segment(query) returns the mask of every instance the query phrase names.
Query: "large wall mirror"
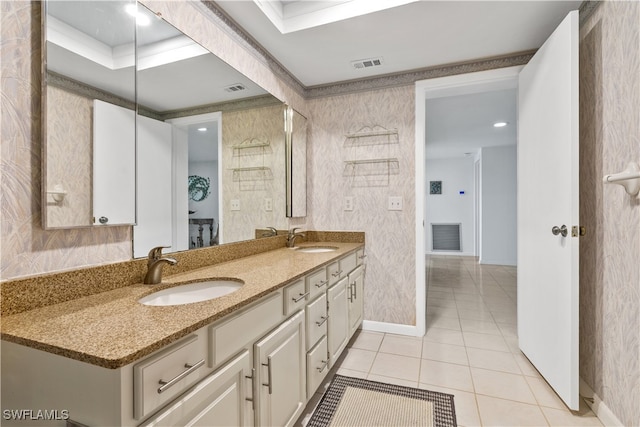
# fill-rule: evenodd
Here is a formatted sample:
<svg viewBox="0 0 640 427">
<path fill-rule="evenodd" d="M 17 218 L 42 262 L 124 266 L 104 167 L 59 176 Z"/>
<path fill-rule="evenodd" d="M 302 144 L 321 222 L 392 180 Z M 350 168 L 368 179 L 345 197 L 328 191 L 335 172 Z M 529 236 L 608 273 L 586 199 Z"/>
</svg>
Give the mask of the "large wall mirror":
<svg viewBox="0 0 640 427">
<path fill-rule="evenodd" d="M 113 214 L 96 212 L 96 161 L 109 156 L 95 147 L 95 129 L 134 129 L 136 153 L 133 167 L 138 179 L 129 181 L 134 199 L 134 257 L 146 256 L 149 247 L 163 245 L 177 251 L 255 238 L 255 229 L 268 227 L 287 228 L 285 169 L 285 116 L 287 109 L 283 103 L 144 7 L 130 1 L 90 2 L 47 2 L 44 16 L 47 27 L 47 82 L 45 87 L 47 111 L 45 131 L 43 171 L 46 175 L 43 190 L 44 228 L 62 228 L 133 223 L 116 220 Z M 115 90 L 102 83 L 101 74 L 95 71 L 106 67 L 86 53 L 65 49 L 64 55 L 79 56 L 81 62 L 89 65 L 85 74 L 96 78 L 91 81 L 65 70 L 67 59 L 51 47 L 49 22 L 61 21 L 77 36 L 79 32 L 92 39 L 92 28 L 119 20 L 137 30 L 135 50 L 130 41 L 112 41 L 109 48 L 115 57 L 116 51 L 127 57 L 128 78 L 116 77 L 116 81 L 127 84 L 130 94 L 123 89 Z M 52 116 L 51 110 L 67 109 L 68 99 L 53 100 L 49 92 L 59 87 L 86 103 L 82 136 L 66 135 L 58 138 L 86 152 L 83 169 L 78 171 L 77 155 L 67 156 L 69 149 L 56 147 L 51 137 L 53 129 L 75 127 L 81 116 L 73 112 Z M 118 126 L 93 115 L 106 106 L 108 118 L 128 116 L 137 108 L 133 127 L 123 122 Z M 71 214 L 81 210 L 73 203 L 83 194 L 81 220 L 71 220 Z M 129 190 L 122 184 L 116 186 L 115 197 L 122 201 Z M 107 140 L 129 140 L 127 135 L 108 135 Z M 110 152 L 117 159 L 123 160 L 126 154 L 119 149 Z M 73 189 L 70 182 L 83 184 L 82 190 Z M 57 169 L 55 159 L 62 167 Z"/>
</svg>

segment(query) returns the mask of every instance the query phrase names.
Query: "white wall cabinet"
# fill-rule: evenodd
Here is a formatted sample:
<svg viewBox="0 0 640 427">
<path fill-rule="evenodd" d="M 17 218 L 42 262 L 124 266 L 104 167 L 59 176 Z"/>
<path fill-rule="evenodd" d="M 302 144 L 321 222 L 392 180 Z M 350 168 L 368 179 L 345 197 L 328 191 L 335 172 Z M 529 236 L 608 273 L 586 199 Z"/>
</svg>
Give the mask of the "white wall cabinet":
<svg viewBox="0 0 640 427">
<path fill-rule="evenodd" d="M 301 310 L 254 345 L 254 354 L 257 389 L 257 426 L 290 426 L 294 424 L 306 405 L 306 370 L 305 347 L 305 315 Z"/>
</svg>

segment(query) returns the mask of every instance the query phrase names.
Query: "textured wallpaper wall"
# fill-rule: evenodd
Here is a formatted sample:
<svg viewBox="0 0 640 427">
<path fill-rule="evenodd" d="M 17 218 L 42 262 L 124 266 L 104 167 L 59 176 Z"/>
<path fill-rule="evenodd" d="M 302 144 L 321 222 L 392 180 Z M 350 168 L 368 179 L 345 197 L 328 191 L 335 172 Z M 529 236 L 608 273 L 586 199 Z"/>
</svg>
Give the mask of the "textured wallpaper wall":
<svg viewBox="0 0 640 427">
<path fill-rule="evenodd" d="M 308 155 L 309 176 L 308 203 L 310 215 L 307 223 L 312 228 L 324 230 L 343 230 L 364 231 L 366 236 L 367 267 L 365 293 L 365 319 L 376 321 L 415 325 L 415 199 L 414 195 L 415 175 L 414 86 L 403 87 L 309 100 L 310 120 Z M 367 175 L 365 170 L 355 176 L 345 176 L 345 161 L 374 159 L 398 158 L 398 174 L 385 175 L 379 164 L 373 172 L 381 175 Z M 371 145 L 359 144 L 348 140 L 344 135 L 377 125 L 398 130 L 398 142 L 389 144 L 373 141 Z M 388 211 L 388 200 L 391 195 L 403 197 L 403 211 Z M 353 197 L 353 211 L 344 211 L 345 196 Z"/>
<path fill-rule="evenodd" d="M 587 234 L 580 242 L 580 375 L 624 425 L 640 425 L 640 311 L 640 197 L 630 197 L 619 185 L 602 185 L 602 175 L 621 172 L 629 161 L 640 162 L 640 2 L 603 2 L 580 30 L 580 199 L 581 223 L 587 227 Z"/>
<path fill-rule="evenodd" d="M 285 154 L 284 109 L 282 105 L 272 106 L 232 112 L 222 112 L 222 133 L 223 147 L 222 151 L 223 185 L 223 237 L 225 242 L 246 240 L 254 238 L 256 228 L 274 227 L 278 229 L 287 229 L 287 222 L 285 211 Z M 240 210 L 231 210 L 232 200 L 239 201 Z M 271 199 L 271 211 L 267 210 L 265 199 Z M 262 148 L 259 144 L 269 142 L 268 146 Z"/>
<path fill-rule="evenodd" d="M 0 2 L 1 14 L 1 64 L 1 110 L 0 183 L 0 280 L 54 271 L 66 270 L 82 266 L 102 264 L 131 259 L 131 236 L 130 227 L 43 231 L 41 224 L 41 88 L 41 35 L 40 22 L 41 4 L 37 2 Z"/>
</svg>

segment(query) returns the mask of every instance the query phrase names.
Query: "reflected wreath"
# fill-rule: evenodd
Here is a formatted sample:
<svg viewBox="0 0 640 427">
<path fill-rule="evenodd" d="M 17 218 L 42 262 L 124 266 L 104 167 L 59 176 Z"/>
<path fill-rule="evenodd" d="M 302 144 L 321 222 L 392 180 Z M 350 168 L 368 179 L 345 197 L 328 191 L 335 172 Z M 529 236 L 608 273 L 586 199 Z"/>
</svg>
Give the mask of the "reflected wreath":
<svg viewBox="0 0 640 427">
<path fill-rule="evenodd" d="M 190 200 L 197 201 L 197 202 L 202 201 L 206 199 L 210 193 L 209 189 L 210 187 L 210 179 L 196 175 L 192 175 L 188 177 L 188 191 Z"/>
</svg>

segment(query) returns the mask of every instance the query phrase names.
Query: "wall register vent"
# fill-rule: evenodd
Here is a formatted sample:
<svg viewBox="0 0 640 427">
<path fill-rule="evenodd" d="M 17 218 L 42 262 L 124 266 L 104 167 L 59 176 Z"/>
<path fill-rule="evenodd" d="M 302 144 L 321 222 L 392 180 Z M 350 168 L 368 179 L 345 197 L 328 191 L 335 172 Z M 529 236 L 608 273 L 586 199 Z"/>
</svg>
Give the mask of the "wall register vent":
<svg viewBox="0 0 640 427">
<path fill-rule="evenodd" d="M 237 83 L 239 84 L 235 84 L 225 87 L 224 90 L 228 92 L 235 92 L 245 90 L 246 88 L 243 84 Z"/>
<path fill-rule="evenodd" d="M 461 245 L 461 231 L 460 233 L 461 224 L 431 224 L 432 246 L 432 251 L 448 251 L 459 252 L 462 250 Z"/>
</svg>

